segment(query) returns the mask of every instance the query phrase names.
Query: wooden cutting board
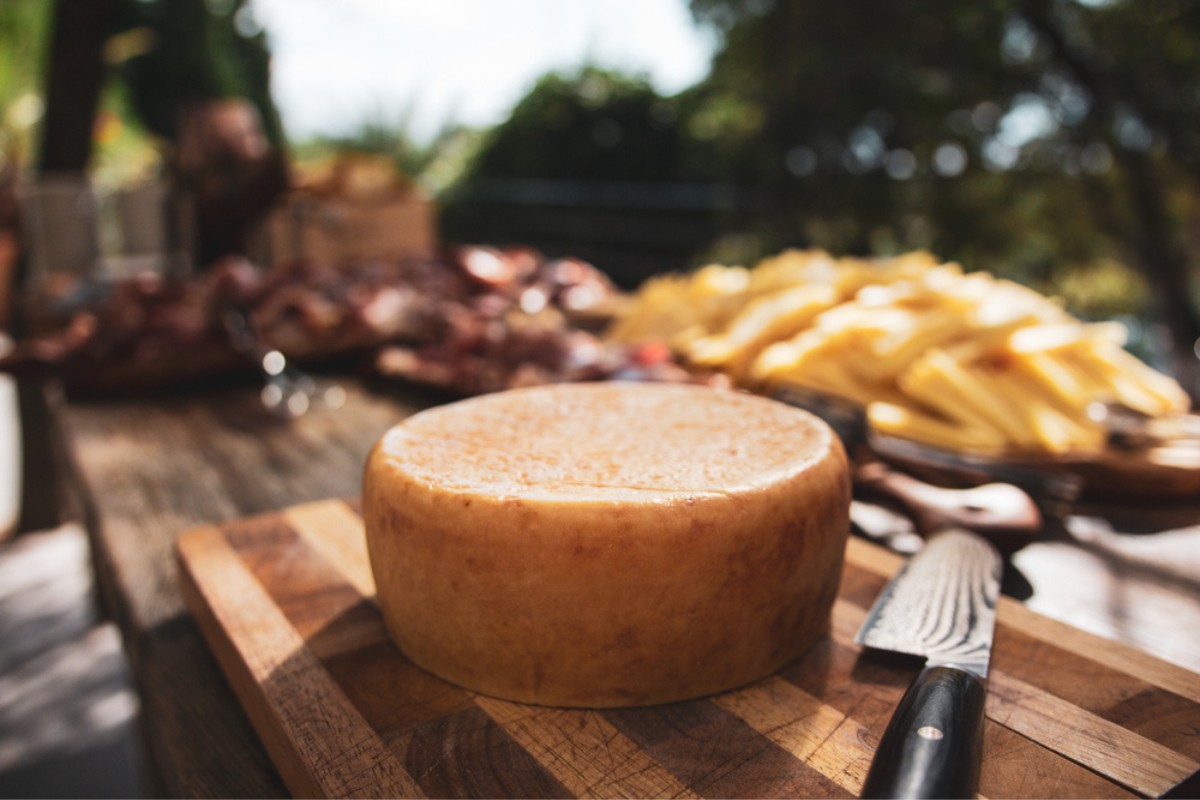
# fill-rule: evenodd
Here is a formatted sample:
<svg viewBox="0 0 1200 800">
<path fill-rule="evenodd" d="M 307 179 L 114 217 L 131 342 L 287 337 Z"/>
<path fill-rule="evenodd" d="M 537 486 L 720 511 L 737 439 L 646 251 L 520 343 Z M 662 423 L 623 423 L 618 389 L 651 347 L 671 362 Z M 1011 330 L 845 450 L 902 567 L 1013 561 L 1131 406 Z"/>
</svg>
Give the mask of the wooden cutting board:
<svg viewBox="0 0 1200 800">
<path fill-rule="evenodd" d="M 177 543 L 184 595 L 218 661 L 291 792 L 298 796 L 582 797 L 587 796 L 817 797 L 858 795 L 879 736 L 919 665 L 859 650 L 852 637 L 900 558 L 868 542 L 852 537 L 829 637 L 782 672 L 740 690 L 705 699 L 648 708 L 593 711 L 528 706 L 477 695 L 444 682 L 415 667 L 390 643 L 377 610 L 359 511 L 355 502 L 329 501 L 185 533 Z M 1194 796 L 1200 789 L 1200 675 L 1040 616 L 1002 597 L 989 691 L 980 793 L 988 797 L 1057 797 Z"/>
</svg>

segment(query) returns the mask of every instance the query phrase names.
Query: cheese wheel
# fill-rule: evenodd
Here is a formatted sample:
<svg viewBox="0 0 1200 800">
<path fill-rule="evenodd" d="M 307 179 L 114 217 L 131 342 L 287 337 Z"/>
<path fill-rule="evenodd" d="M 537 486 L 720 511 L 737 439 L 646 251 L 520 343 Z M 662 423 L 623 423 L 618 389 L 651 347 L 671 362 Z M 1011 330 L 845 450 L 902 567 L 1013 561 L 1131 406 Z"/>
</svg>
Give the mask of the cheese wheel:
<svg viewBox="0 0 1200 800">
<path fill-rule="evenodd" d="M 372 451 L 365 469 L 363 503 L 368 548 L 384 622 L 396 643 L 413 662 L 448 681 L 492 696 L 544 705 L 590 707 L 647 705 L 721 692 L 762 678 L 798 657 L 827 632 L 849 527 L 850 480 L 844 450 L 828 426 L 809 413 L 757 396 L 696 386 L 618 383 L 540 386 L 478 397 L 420 412 L 388 431 Z"/>
</svg>

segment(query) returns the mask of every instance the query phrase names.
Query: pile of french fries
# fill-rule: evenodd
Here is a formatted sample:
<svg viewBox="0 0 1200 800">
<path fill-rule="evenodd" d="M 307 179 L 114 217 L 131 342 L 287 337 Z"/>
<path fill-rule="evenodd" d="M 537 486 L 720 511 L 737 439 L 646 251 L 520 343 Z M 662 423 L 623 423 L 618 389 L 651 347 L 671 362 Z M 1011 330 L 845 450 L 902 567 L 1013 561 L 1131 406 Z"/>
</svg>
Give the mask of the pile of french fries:
<svg viewBox="0 0 1200 800">
<path fill-rule="evenodd" d="M 1013 282 L 938 261 L 922 251 L 880 261 L 833 257 L 824 252 L 789 250 L 748 268 L 711 265 L 687 275 L 663 275 L 644 283 L 608 330 L 610 339 L 626 342 L 662 340 L 695 369 L 723 371 L 744 388 L 767 394 L 791 385 L 848 400 L 864 407 L 873 430 L 941 447 L 991 454 L 1016 451 L 1060 454 L 1098 451 L 1105 446 L 1106 430 L 1088 414 L 1096 402 L 1116 402 L 1151 416 L 1187 412 L 1190 400 L 1176 381 L 1150 368 L 1124 349 L 1126 329 L 1118 323 L 1084 323 L 1066 312 L 1059 301 Z"/>
</svg>

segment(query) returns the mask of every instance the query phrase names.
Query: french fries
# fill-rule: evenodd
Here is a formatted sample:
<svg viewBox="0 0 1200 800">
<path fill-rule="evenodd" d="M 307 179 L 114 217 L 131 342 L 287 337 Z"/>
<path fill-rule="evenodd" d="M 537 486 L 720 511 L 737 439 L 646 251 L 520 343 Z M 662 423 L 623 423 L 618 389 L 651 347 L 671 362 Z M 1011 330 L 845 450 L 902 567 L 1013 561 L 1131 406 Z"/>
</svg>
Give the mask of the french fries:
<svg viewBox="0 0 1200 800">
<path fill-rule="evenodd" d="M 1150 416 L 1187 412 L 1190 400 L 1179 385 L 1124 350 L 1124 327 L 1114 323 L 1086 324 L 1066 313 L 1060 302 L 1021 285 L 980 272 L 966 274 L 957 264 L 941 263 L 923 251 L 882 260 L 836 259 L 824 252 L 788 250 L 749 269 L 711 265 L 690 275 L 659 276 L 642 287 L 607 334 L 617 341 L 661 340 L 695 368 L 724 371 L 744 388 L 765 393 L 793 384 L 863 405 L 871 426 L 880 432 L 948 448 L 987 453 L 1011 451 L 1055 453 L 1093 452 L 1105 446 L 1105 431 L 1087 413 L 1094 402 L 1119 402 Z"/>
<path fill-rule="evenodd" d="M 778 290 L 751 300 L 745 306 L 722 330 L 688 342 L 684 348 L 689 360 L 700 366 L 722 368 L 736 379 L 742 378 L 753 361 L 766 346 L 781 339 L 789 338 L 808 327 L 819 314 L 835 305 L 838 298 L 835 288 L 826 284 L 802 284 Z"/>
</svg>

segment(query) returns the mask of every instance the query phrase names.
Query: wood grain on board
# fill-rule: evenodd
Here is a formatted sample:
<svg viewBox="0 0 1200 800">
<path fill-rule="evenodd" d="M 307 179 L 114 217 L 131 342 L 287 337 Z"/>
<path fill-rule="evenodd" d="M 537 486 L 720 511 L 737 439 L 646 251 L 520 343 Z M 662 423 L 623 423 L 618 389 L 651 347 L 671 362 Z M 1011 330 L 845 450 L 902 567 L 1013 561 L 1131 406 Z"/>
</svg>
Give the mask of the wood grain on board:
<svg viewBox="0 0 1200 800">
<path fill-rule="evenodd" d="M 376 608 L 360 518 L 354 503 L 327 501 L 189 531 L 177 543 L 185 600 L 289 790 L 299 796 L 598 796 L 771 796 L 846 797 L 858 794 L 878 738 L 919 665 L 860 651 L 852 639 L 868 608 L 901 558 L 860 539 L 850 539 L 840 595 L 832 613 L 831 633 L 798 662 L 753 685 L 718 696 L 649 708 L 588 710 L 534 707 L 481 696 L 444 682 L 412 665 L 390 642 Z M 990 797 L 1114 797 L 1163 795 L 1195 779 L 1200 763 L 1200 675 L 1053 621 L 1004 597 L 1000 605 L 987 713 L 980 794 Z"/>
</svg>

